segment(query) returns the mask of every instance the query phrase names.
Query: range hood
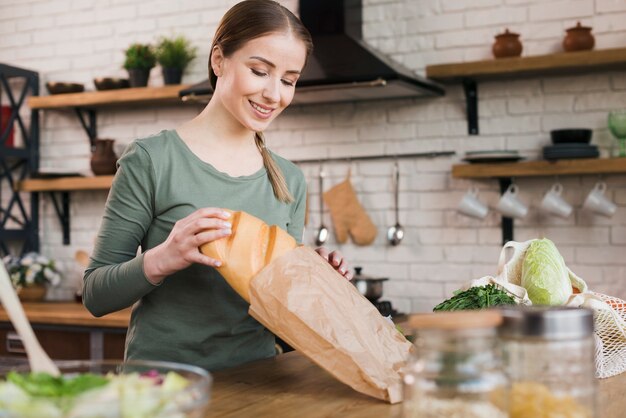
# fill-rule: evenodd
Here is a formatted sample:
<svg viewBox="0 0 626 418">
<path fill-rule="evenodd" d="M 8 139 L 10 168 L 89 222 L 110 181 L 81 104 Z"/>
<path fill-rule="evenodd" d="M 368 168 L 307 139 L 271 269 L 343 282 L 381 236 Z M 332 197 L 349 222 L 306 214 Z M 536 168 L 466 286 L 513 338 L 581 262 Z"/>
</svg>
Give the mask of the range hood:
<svg viewBox="0 0 626 418">
<path fill-rule="evenodd" d="M 445 92 L 443 87 L 427 79 L 417 76 L 410 70 L 384 56 L 365 43 L 362 38 L 362 0 L 299 0 L 299 17 L 312 34 L 314 46 L 314 51 L 297 84 L 293 104 L 324 103 L 427 96 L 442 96 Z M 180 96 L 183 100 L 208 101 L 212 92 L 209 81 L 206 80 L 180 92 Z"/>
</svg>

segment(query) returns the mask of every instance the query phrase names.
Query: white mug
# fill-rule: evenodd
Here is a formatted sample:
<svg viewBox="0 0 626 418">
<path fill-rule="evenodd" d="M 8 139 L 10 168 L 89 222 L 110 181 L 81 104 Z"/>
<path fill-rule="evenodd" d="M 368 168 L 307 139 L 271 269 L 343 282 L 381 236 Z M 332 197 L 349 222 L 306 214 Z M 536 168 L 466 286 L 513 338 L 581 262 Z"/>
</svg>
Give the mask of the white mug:
<svg viewBox="0 0 626 418">
<path fill-rule="evenodd" d="M 569 217 L 573 211 L 573 207 L 561 197 L 563 186 L 559 183 L 555 183 L 546 194 L 545 194 L 540 206 L 543 211 L 565 218 Z"/>
<path fill-rule="evenodd" d="M 583 205 L 583 209 L 595 213 L 608 217 L 613 216 L 617 210 L 617 206 L 606 197 L 605 194 L 607 187 L 606 183 L 602 182 L 598 182 L 587 196 Z"/>
<path fill-rule="evenodd" d="M 524 218 L 528 213 L 528 209 L 518 198 L 519 187 L 512 183 L 507 189 L 498 202 L 495 209 L 505 217 L 514 218 Z"/>
<path fill-rule="evenodd" d="M 488 207 L 484 204 L 478 199 L 478 189 L 475 187 L 471 187 L 468 191 L 463 197 L 459 203 L 457 210 L 461 213 L 468 216 L 476 218 L 482 219 L 486 217 L 488 213 Z"/>
</svg>

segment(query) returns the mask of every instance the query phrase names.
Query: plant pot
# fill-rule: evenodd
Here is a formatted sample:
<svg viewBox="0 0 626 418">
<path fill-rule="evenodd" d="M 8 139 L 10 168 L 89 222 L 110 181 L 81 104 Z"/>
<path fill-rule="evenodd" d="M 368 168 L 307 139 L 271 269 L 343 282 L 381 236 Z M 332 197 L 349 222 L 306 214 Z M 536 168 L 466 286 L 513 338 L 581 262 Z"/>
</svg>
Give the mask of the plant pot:
<svg viewBox="0 0 626 418">
<path fill-rule="evenodd" d="M 496 58 L 517 57 L 521 55 L 523 48 L 521 41 L 519 39 L 519 34 L 513 33 L 506 29 L 504 33 L 495 36 L 496 40 L 492 47 L 493 54 Z"/>
<path fill-rule="evenodd" d="M 563 47 L 566 52 L 589 50 L 593 49 L 595 42 L 595 38 L 591 33 L 592 27 L 583 27 L 579 21 L 576 26 L 566 30 L 567 34 L 563 41 Z"/>
<path fill-rule="evenodd" d="M 130 87 L 145 87 L 147 86 L 150 73 L 150 70 L 140 69 L 128 69 Z"/>
<path fill-rule="evenodd" d="M 179 68 L 162 68 L 163 79 L 165 85 L 173 85 L 180 84 L 182 79 L 183 70 Z"/>
<path fill-rule="evenodd" d="M 92 171 L 96 175 L 112 175 L 116 173 L 116 167 L 117 157 L 113 149 L 114 139 L 96 139 L 90 162 Z"/>
<path fill-rule="evenodd" d="M 44 300 L 47 290 L 44 285 L 32 285 L 34 286 L 22 287 L 16 290 L 19 298 L 22 302 L 40 302 Z"/>
</svg>

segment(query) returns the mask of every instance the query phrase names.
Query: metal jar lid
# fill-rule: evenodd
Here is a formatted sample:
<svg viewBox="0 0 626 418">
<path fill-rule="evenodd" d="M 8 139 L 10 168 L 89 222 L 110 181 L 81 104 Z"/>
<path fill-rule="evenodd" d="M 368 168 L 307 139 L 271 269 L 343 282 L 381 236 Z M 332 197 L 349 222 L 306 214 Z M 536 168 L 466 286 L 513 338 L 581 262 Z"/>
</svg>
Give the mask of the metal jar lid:
<svg viewBox="0 0 626 418">
<path fill-rule="evenodd" d="M 584 308 L 562 307 L 547 307 L 535 306 L 527 307 L 517 306 L 519 307 L 502 308 L 502 314 L 503 322 L 499 329 L 499 335 L 504 338 L 525 338 L 551 340 L 585 339 L 591 336 L 594 330 L 593 310 Z"/>
</svg>

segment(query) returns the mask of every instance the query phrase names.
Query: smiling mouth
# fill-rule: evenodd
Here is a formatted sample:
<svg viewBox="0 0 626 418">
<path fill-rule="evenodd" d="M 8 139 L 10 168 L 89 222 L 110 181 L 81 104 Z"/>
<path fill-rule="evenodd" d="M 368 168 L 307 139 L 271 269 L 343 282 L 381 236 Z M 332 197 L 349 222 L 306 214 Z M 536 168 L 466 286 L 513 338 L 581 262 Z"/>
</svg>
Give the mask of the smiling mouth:
<svg viewBox="0 0 626 418">
<path fill-rule="evenodd" d="M 249 101 L 252 107 L 260 113 L 264 115 L 268 115 L 275 109 L 270 108 L 266 108 L 259 105 L 251 101 Z"/>
</svg>

